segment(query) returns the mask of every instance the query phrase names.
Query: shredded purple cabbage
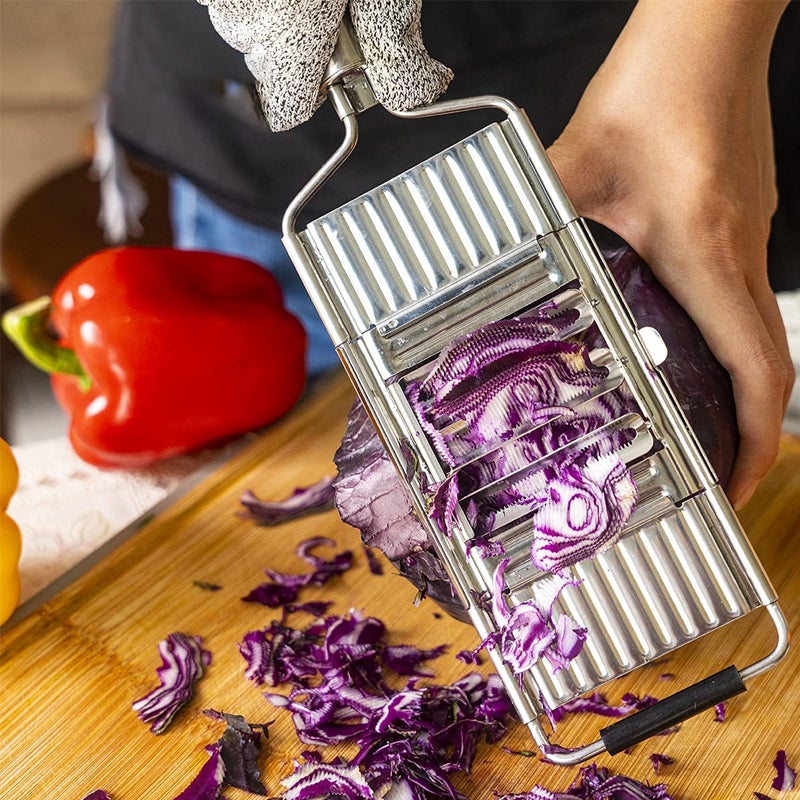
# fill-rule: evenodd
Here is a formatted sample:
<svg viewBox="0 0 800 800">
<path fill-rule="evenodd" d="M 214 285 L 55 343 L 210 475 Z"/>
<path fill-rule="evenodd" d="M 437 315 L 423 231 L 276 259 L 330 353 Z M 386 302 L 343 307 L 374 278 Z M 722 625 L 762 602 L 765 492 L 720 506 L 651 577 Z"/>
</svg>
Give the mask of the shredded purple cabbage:
<svg viewBox="0 0 800 800">
<path fill-rule="evenodd" d="M 585 345 L 560 339 L 575 315 L 540 312 L 537 316 L 493 322 L 447 345 L 423 381 L 411 380 L 404 390 L 423 430 L 450 474 L 444 481 L 430 488 L 428 514 L 449 535 L 462 508 L 476 536 L 467 546 L 487 558 L 503 556 L 503 546 L 493 533 L 508 519 L 527 518 L 531 526 L 531 563 L 545 573 L 563 573 L 570 566 L 615 543 L 638 501 L 636 485 L 617 451 L 631 441 L 632 431 L 611 424 L 636 407 L 624 389 L 607 386 L 607 368 L 595 366 Z M 366 543 L 380 547 L 420 589 L 421 595 L 431 594 L 459 619 L 458 602 L 439 588 L 428 569 L 435 560 L 423 529 L 412 512 L 410 502 L 362 407 L 352 409 L 343 443 L 337 454 L 336 504 L 344 521 L 359 528 Z M 580 651 L 587 632 L 564 615 L 556 617 L 551 604 L 538 600 L 510 610 L 499 595 L 493 604 L 498 633 L 486 642 L 497 646 L 519 673 L 544 656 L 555 670 L 564 668 Z M 476 502 L 469 495 L 491 484 L 493 490 Z M 564 447 L 580 439 L 579 451 Z"/>
<path fill-rule="evenodd" d="M 110 795 L 102 789 L 98 789 L 91 792 L 82 799 L 84 800 L 111 800 Z"/>
<path fill-rule="evenodd" d="M 649 759 L 653 767 L 654 773 L 658 774 L 662 766 L 667 766 L 674 763 L 674 759 L 668 755 L 656 752 L 649 754 Z"/>
<path fill-rule="evenodd" d="M 483 662 L 478 651 L 474 650 L 462 650 L 455 654 L 455 658 L 466 664 L 479 665 Z"/>
<path fill-rule="evenodd" d="M 295 771 L 280 782 L 286 788 L 282 796 L 283 800 L 310 800 L 335 798 L 339 800 L 373 800 L 375 796 L 371 788 L 362 776 L 358 768 L 344 763 L 327 764 L 316 761 L 310 763 L 296 764 Z"/>
<path fill-rule="evenodd" d="M 497 646 L 506 662 L 515 673 L 520 673 L 534 666 L 541 658 L 545 658 L 555 671 L 565 668 L 580 651 L 587 634 L 586 629 L 577 626 L 566 613 L 554 618 L 553 607 L 560 592 L 568 585 L 574 585 L 574 581 L 555 575 L 538 583 L 539 596 L 536 600 L 525 601 L 509 609 L 505 599 L 504 571 L 510 559 L 503 559 L 496 569 L 493 596 L 493 614 L 500 631 L 491 635 L 483 642 L 487 646 Z"/>
<path fill-rule="evenodd" d="M 430 670 L 422 666 L 423 662 L 437 658 L 447 651 L 447 645 L 441 645 L 428 650 L 423 650 L 411 645 L 388 645 L 383 648 L 381 655 L 384 664 L 391 670 L 400 675 L 423 677 L 431 677 L 435 674 Z"/>
<path fill-rule="evenodd" d="M 726 706 L 724 702 L 722 702 L 715 705 L 714 709 L 715 713 L 714 717 L 714 721 L 720 723 L 724 722 L 726 718 Z"/>
<path fill-rule="evenodd" d="M 453 466 L 476 453 L 490 457 L 486 470 L 496 478 L 507 474 L 511 465 L 496 459 L 507 459 L 507 450 L 495 450 L 514 435 L 517 447 L 524 446 L 518 454 L 521 465 L 535 460 L 615 419 L 623 411 L 633 409 L 632 402 L 618 391 L 612 391 L 575 410 L 570 405 L 590 399 L 590 392 L 600 386 L 607 375 L 607 369 L 593 366 L 585 347 L 577 343 L 544 338 L 549 331 L 542 333 L 542 319 L 528 318 L 493 323 L 452 343 L 443 350 L 423 384 L 412 382 L 406 387 L 409 399 L 426 431 L 446 464 Z M 527 347 L 516 347 L 522 334 L 528 328 L 532 342 Z"/>
<path fill-rule="evenodd" d="M 772 788 L 778 791 L 786 791 L 794 789 L 797 775 L 796 771 L 788 764 L 786 750 L 779 750 L 776 755 L 773 765 L 776 770 L 776 776 L 772 783 Z"/>
<path fill-rule="evenodd" d="M 385 634 L 385 627 L 380 620 L 353 612 L 349 617 L 330 617 L 314 622 L 301 631 L 274 620 L 267 629 L 248 632 L 238 647 L 247 664 L 245 675 L 258 684 L 266 682 L 274 686 L 286 683 L 295 683 L 304 686 L 312 676 L 322 675 L 325 680 L 325 688 L 338 689 L 356 681 L 356 688 L 362 690 L 380 682 L 380 649 L 376 645 Z"/>
<path fill-rule="evenodd" d="M 352 551 L 346 550 L 337 554 L 329 561 L 313 554 L 312 550 L 319 546 L 335 546 L 335 542 L 325 537 L 312 537 L 301 542 L 296 551 L 298 556 L 312 565 L 313 572 L 301 574 L 280 573 L 265 567 L 264 572 L 271 580 L 257 586 L 241 599 L 247 602 L 253 602 L 276 608 L 292 603 L 297 599 L 300 589 L 306 586 L 321 586 L 331 578 L 348 570 L 352 564 Z"/>
<path fill-rule="evenodd" d="M 196 776 L 191 782 L 174 800 L 218 800 L 225 776 L 225 765 L 222 758 L 220 744 L 214 744 L 206 747 L 209 757 Z"/>
<path fill-rule="evenodd" d="M 359 797 L 364 785 L 377 794 L 388 789 L 412 800 L 432 800 L 439 797 L 462 798 L 447 779 L 451 772 L 469 770 L 480 737 L 493 742 L 505 733 L 510 704 L 497 676 L 468 675 L 449 686 L 418 686 L 418 676 L 430 676 L 424 663 L 443 654 L 445 646 L 425 650 L 409 645 L 388 645 L 384 641 L 386 631 L 382 621 L 353 612 L 346 617 L 332 616 L 296 630 L 274 621 L 268 629 L 248 633 L 239 647 L 247 663 L 245 674 L 255 682 L 289 686 L 288 694 L 266 693 L 268 702 L 291 713 L 299 740 L 309 745 L 351 742 L 359 747 L 351 764 L 302 764 L 287 796 L 306 799 L 332 795 L 340 780 L 342 797 Z M 411 676 L 404 687 L 396 690 L 386 681 L 387 674 Z"/>
<path fill-rule="evenodd" d="M 500 362 L 519 359 L 534 348 L 557 337 L 565 326 L 574 320 L 574 312 L 561 317 L 542 315 L 534 318 L 503 320 L 488 324 L 459 338 L 450 345 L 447 359 L 439 359 L 422 385 L 438 401 L 443 400 L 458 390 L 462 391 L 470 389 L 470 381 L 474 385 L 483 371 Z"/>
<path fill-rule="evenodd" d="M 288 603 L 283 606 L 283 614 L 284 618 L 290 614 L 301 612 L 309 614 L 314 617 L 320 617 L 325 615 L 333 604 L 333 601 L 310 601 L 302 603 Z"/>
<path fill-rule="evenodd" d="M 593 436 L 575 453 L 561 451 L 562 446 L 599 430 L 630 407 L 626 398 L 613 392 L 599 400 L 589 394 L 605 380 L 607 371 L 592 364 L 585 346 L 552 338 L 557 332 L 549 320 L 532 318 L 495 322 L 446 346 L 424 382 L 408 384 L 407 395 L 421 425 L 445 465 L 454 471 L 434 489 L 429 513 L 444 532 L 450 535 L 462 497 L 485 486 L 497 487 L 482 502 L 468 504 L 464 510 L 478 540 L 473 545 L 486 553 L 498 518 L 509 509 L 533 510 L 531 556 L 532 564 L 546 573 L 558 573 L 616 542 L 637 501 L 636 486 L 626 465 L 614 452 L 631 439 L 628 431 Z M 544 657 L 554 670 L 564 669 L 580 651 L 588 632 L 565 615 L 556 617 L 552 606 L 566 579 L 548 602 L 540 597 L 509 609 L 505 598 L 503 573 L 509 559 L 504 559 L 496 569 L 492 608 L 498 631 L 486 638 L 486 646 L 497 646 L 515 673 L 522 673 Z M 585 405 L 578 413 L 570 406 L 578 401 Z M 502 545 L 491 552 L 501 555 Z"/>
<path fill-rule="evenodd" d="M 615 543 L 625 523 L 630 517 L 637 498 L 636 486 L 625 464 L 612 454 L 582 465 L 569 461 L 549 470 L 551 476 L 541 497 L 542 509 L 533 519 L 533 540 L 531 546 L 531 559 L 535 566 L 546 572 L 558 572 L 605 549 Z"/>
<path fill-rule="evenodd" d="M 316 483 L 307 487 L 299 487 L 288 497 L 280 501 L 268 501 L 260 500 L 250 489 L 241 496 L 241 502 L 245 509 L 242 515 L 257 522 L 261 525 L 269 526 L 278 524 L 310 513 L 314 513 L 332 508 L 334 498 L 332 485 L 334 480 L 334 476 L 326 476 Z"/>
<path fill-rule="evenodd" d="M 774 799 L 767 795 L 760 792 L 755 791 L 754 790 L 753 795 L 756 800 L 772 800 Z"/>
<path fill-rule="evenodd" d="M 211 662 L 211 653 L 202 647 L 202 638 L 177 632 L 170 634 L 157 645 L 163 664 L 156 670 L 161 685 L 133 703 L 132 707 L 142 721 L 150 723 L 150 730 L 156 734 L 163 732 L 178 712 L 193 696 L 197 681 L 203 676 L 205 669 Z"/>
<path fill-rule="evenodd" d="M 415 399 L 414 403 L 427 431 L 448 463 L 455 464 L 460 457 L 479 448 L 489 448 L 505 440 L 521 427 L 543 422 L 569 411 L 565 404 L 582 390 L 589 390 L 600 384 L 607 373 L 605 369 L 595 367 L 588 361 L 587 352 L 577 344 L 554 340 L 542 342 L 518 354 L 513 361 L 504 361 L 502 370 L 494 360 L 453 383 L 445 395 L 435 377 L 436 367 L 420 389 L 408 387 Z M 493 338 L 500 343 L 509 332 L 499 323 L 493 327 Z M 439 361 L 440 366 L 447 363 L 451 356 L 452 347 L 444 350 Z"/>
<path fill-rule="evenodd" d="M 505 554 L 505 549 L 503 545 L 500 541 L 492 541 L 482 537 L 477 536 L 467 542 L 466 553 L 468 556 L 474 551 L 478 553 L 484 559 L 495 557 L 499 557 Z"/>
<path fill-rule="evenodd" d="M 497 800 L 672 800 L 664 783 L 652 786 L 622 775 L 614 775 L 605 768 L 591 764 L 580 769 L 580 775 L 566 792 L 554 792 L 540 786 L 535 786 L 528 793 L 502 795 Z"/>
<path fill-rule="evenodd" d="M 281 622 L 272 621 L 268 629 L 247 632 L 238 646 L 241 654 L 246 662 L 245 677 L 259 685 L 266 682 L 274 686 L 315 673 L 311 667 L 306 668 L 304 661 L 305 654 L 316 640 L 316 636 L 284 626 Z"/>
<path fill-rule="evenodd" d="M 277 608 L 292 602 L 297 599 L 299 593 L 300 585 L 284 582 L 288 576 L 270 571 L 266 573 L 273 577 L 272 581 L 260 584 L 240 599 L 246 602 L 258 603 L 273 608 Z"/>
<path fill-rule="evenodd" d="M 505 719 L 510 710 L 509 701 L 496 675 L 485 679 L 474 672 L 449 686 L 429 686 L 418 689 L 413 681 L 402 691 L 391 696 L 364 735 L 359 738 L 360 750 L 353 762 L 361 767 L 368 782 L 377 790 L 388 785 L 400 796 L 421 800 L 445 797 L 461 800 L 463 796 L 453 788 L 448 779 L 449 774 L 460 771 L 468 772 L 474 758 L 478 740 L 495 741 L 506 732 Z"/>
</svg>

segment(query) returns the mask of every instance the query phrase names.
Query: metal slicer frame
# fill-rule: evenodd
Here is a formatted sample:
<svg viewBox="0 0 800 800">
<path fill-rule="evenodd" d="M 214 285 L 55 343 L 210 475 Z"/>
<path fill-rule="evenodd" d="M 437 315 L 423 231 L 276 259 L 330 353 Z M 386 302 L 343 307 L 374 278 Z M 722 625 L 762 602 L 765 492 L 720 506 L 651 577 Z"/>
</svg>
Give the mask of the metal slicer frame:
<svg viewBox="0 0 800 800">
<path fill-rule="evenodd" d="M 454 534 L 448 538 L 429 517 L 427 488 L 447 478 L 447 472 L 421 428 L 402 389 L 409 376 L 424 372 L 447 342 L 486 323 L 554 303 L 579 310 L 579 327 L 595 324 L 605 339 L 610 370 L 634 397 L 642 415 L 632 423 L 638 437 L 626 454 L 639 488 L 641 502 L 618 543 L 609 550 L 572 568 L 581 585 L 563 591 L 556 609 L 586 623 L 590 633 L 583 650 L 567 670 L 556 673 L 541 663 L 518 679 L 493 647 L 488 652 L 519 716 L 551 762 L 575 764 L 604 752 L 616 753 L 744 690 L 746 681 L 776 664 L 788 649 L 789 631 L 773 590 L 695 436 L 658 367 L 665 355 L 658 332 L 638 328 L 583 220 L 578 217 L 524 111 L 496 95 L 446 101 L 396 114 L 409 119 L 493 108 L 505 117 L 403 174 L 313 222 L 298 234 L 297 218 L 308 201 L 348 158 L 358 139 L 357 114 L 376 103 L 351 31 L 344 25 L 328 75 L 328 94 L 346 130 L 341 145 L 287 208 L 281 229 L 286 247 L 389 454 L 480 638 L 495 631 L 494 620 L 474 597 L 491 590 L 494 562 L 466 548 L 473 533 L 464 512 L 458 511 Z M 553 746 L 539 719 L 541 713 L 654 659 L 763 605 L 776 627 L 777 641 L 771 653 L 738 671 L 734 665 L 601 730 L 599 739 L 572 751 Z M 535 595 L 537 583 L 549 577 L 523 565 L 507 574 L 512 605 Z"/>
</svg>

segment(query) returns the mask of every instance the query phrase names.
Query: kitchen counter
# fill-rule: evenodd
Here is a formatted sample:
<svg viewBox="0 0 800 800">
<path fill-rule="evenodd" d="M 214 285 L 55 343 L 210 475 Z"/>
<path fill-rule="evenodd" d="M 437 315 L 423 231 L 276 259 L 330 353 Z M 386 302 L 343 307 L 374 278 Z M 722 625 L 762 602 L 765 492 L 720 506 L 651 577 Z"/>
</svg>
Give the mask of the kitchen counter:
<svg viewBox="0 0 800 800">
<path fill-rule="evenodd" d="M 370 574 L 356 533 L 330 511 L 264 529 L 238 515 L 240 494 L 248 488 L 264 499 L 276 500 L 333 472 L 332 456 L 341 438 L 353 391 L 342 378 L 317 387 L 294 411 L 151 517 L 141 520 L 57 582 L 54 596 L 3 630 L 0 675 L 3 697 L 0 709 L 0 798 L 81 800 L 91 789 L 105 788 L 114 800 L 170 800 L 186 787 L 206 758 L 203 748 L 220 737 L 220 725 L 200 712 L 207 707 L 243 715 L 253 723 L 274 720 L 259 762 L 269 795 L 280 795 L 279 779 L 292 772 L 292 763 L 307 746 L 298 742 L 288 715 L 266 703 L 259 688 L 242 677 L 244 663 L 236 646 L 246 631 L 265 627 L 277 613 L 239 599 L 264 579 L 262 567 L 288 572 L 307 571 L 295 554 L 296 544 L 311 536 L 328 536 L 355 552 L 354 568 L 321 588 L 308 588 L 302 600 L 332 599 L 335 614 L 358 608 L 385 621 L 391 642 L 430 647 L 447 641 L 449 652 L 432 663 L 437 682 L 449 682 L 471 670 L 453 655 L 476 644 L 474 631 L 442 614 L 430 600 L 413 606 L 415 590 L 386 563 L 383 576 Z M 636 746 L 630 753 L 599 758 L 597 762 L 641 780 L 666 782 L 675 800 L 744 800 L 757 791 L 780 798 L 770 787 L 776 750 L 785 749 L 793 766 L 800 767 L 800 655 L 792 650 L 777 668 L 753 680 L 748 692 L 729 701 L 726 721 L 719 724 L 709 710 L 684 723 L 679 731 Z M 800 628 L 800 575 L 796 555 L 800 546 L 800 441 L 785 438 L 778 461 L 740 517 L 779 594 L 791 627 Z M 625 691 L 664 696 L 732 663 L 746 665 L 772 648 L 774 632 L 765 612 L 758 611 L 604 687 L 609 700 L 617 702 Z M 154 686 L 158 640 L 177 630 L 200 636 L 214 658 L 194 697 L 165 733 L 156 737 L 136 717 L 130 704 Z M 577 775 L 577 768 L 562 768 L 500 749 L 531 750 L 528 731 L 514 724 L 500 745 L 480 745 L 471 776 L 458 776 L 453 783 L 471 799 L 491 798 L 494 792 L 525 792 L 537 783 L 562 792 Z M 561 722 L 554 740 L 568 747 L 594 738 L 604 722 L 593 715 L 573 715 Z M 655 774 L 647 756 L 656 750 L 675 760 Z M 220 584 L 220 591 L 204 591 L 195 581 Z M 225 789 L 229 800 L 250 797 L 239 790 Z"/>
</svg>

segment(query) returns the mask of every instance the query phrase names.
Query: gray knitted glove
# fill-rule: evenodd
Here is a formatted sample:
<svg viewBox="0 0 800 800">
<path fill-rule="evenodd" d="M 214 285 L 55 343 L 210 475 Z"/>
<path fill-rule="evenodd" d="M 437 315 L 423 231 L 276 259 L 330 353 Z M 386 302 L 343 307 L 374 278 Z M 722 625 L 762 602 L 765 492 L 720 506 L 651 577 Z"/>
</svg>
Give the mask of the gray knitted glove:
<svg viewBox="0 0 800 800">
<path fill-rule="evenodd" d="M 290 129 L 308 120 L 323 101 L 319 89 L 336 42 L 339 27 L 348 4 L 347 0 L 197 0 L 209 8 L 210 18 L 217 31 L 230 45 L 245 54 L 245 61 L 256 80 L 265 115 L 271 129 L 277 131 Z M 420 21 L 422 0 L 349 0 L 349 11 L 367 66 L 369 78 L 379 102 L 391 110 L 405 110 L 433 101 L 444 92 L 452 78 L 452 71 L 429 56 L 423 44 Z"/>
</svg>

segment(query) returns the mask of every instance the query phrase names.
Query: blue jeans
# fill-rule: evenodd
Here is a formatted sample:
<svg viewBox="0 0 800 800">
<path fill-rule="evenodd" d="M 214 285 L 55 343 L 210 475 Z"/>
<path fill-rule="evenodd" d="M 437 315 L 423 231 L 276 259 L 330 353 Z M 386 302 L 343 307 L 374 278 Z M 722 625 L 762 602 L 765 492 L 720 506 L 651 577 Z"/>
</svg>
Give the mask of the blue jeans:
<svg viewBox="0 0 800 800">
<path fill-rule="evenodd" d="M 173 176 L 170 180 L 170 198 L 174 245 L 178 249 L 212 251 L 247 258 L 270 270 L 279 282 L 283 290 L 285 306 L 300 319 L 307 332 L 308 340 L 307 364 L 309 377 L 314 377 L 340 364 L 330 338 L 282 244 L 280 233 L 242 220 L 216 205 L 190 182 L 181 176 Z"/>
</svg>

